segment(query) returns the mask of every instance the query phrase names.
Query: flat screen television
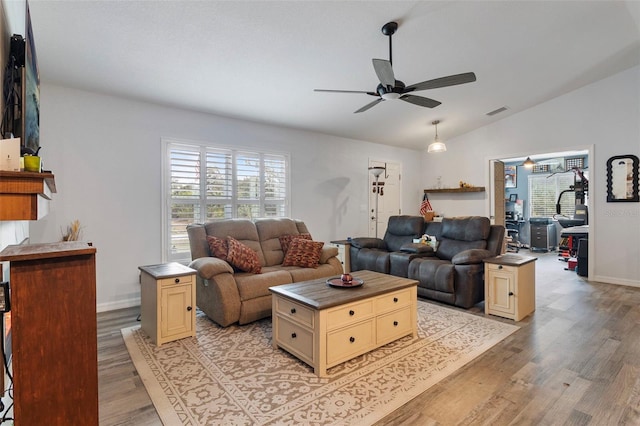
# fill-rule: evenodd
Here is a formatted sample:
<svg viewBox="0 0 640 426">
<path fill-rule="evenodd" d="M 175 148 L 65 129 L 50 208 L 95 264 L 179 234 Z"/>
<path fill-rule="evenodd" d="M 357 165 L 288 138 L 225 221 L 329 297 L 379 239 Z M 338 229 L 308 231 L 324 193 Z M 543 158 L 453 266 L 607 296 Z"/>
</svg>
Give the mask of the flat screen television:
<svg viewBox="0 0 640 426">
<path fill-rule="evenodd" d="M 28 2 L 26 6 L 25 38 L 20 35 L 13 35 L 11 39 L 10 55 L 5 74 L 4 88 L 5 112 L 2 123 L 2 137 L 20 137 L 22 148 L 31 153 L 36 152 L 40 146 L 39 135 L 40 101 L 40 80 L 35 46 Z"/>
</svg>

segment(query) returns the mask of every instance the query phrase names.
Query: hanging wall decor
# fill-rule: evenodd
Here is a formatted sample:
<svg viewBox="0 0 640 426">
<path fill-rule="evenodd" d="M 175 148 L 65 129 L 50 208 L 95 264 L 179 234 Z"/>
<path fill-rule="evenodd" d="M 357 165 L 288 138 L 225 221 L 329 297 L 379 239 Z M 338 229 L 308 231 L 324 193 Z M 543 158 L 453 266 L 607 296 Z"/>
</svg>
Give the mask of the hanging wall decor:
<svg viewBox="0 0 640 426">
<path fill-rule="evenodd" d="M 517 167 L 514 165 L 506 165 L 504 166 L 505 174 L 505 188 L 516 188 L 517 186 Z"/>
<path fill-rule="evenodd" d="M 612 156 L 607 162 L 607 202 L 640 202 L 639 181 L 639 160 L 637 156 L 633 155 Z"/>
</svg>

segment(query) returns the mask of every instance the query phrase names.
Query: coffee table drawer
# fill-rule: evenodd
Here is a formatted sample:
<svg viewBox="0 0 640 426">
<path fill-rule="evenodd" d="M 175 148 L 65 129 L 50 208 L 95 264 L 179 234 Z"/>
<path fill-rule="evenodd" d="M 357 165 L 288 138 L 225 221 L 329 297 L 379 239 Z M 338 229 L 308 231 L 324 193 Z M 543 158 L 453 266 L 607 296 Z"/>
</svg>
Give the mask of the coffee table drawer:
<svg viewBox="0 0 640 426">
<path fill-rule="evenodd" d="M 366 352 L 375 346 L 375 337 L 374 319 L 372 319 L 332 332 L 327 335 L 327 365 L 332 365 Z"/>
<path fill-rule="evenodd" d="M 386 314 L 377 318 L 377 344 L 380 345 L 388 343 L 413 332 L 413 326 L 411 320 L 411 310 L 409 305 L 406 308 Z"/>
<path fill-rule="evenodd" d="M 329 311 L 327 315 L 327 326 L 328 330 L 331 330 L 351 324 L 355 323 L 372 316 L 374 312 L 374 304 L 372 299 L 368 299 L 363 301 L 349 304 Z"/>
<path fill-rule="evenodd" d="M 277 335 L 278 339 L 278 345 L 284 348 L 302 360 L 310 364 L 313 364 L 313 333 L 299 325 L 279 316 Z"/>
<path fill-rule="evenodd" d="M 295 321 L 313 328 L 314 320 L 314 314 L 313 310 L 295 302 L 282 298 L 277 298 L 276 303 L 276 313 L 280 313 L 284 317 Z"/>
<path fill-rule="evenodd" d="M 407 288 L 402 290 L 387 294 L 376 298 L 376 312 L 379 313 L 388 311 L 398 309 L 405 306 L 409 306 L 412 300 L 412 296 L 411 289 Z"/>
</svg>

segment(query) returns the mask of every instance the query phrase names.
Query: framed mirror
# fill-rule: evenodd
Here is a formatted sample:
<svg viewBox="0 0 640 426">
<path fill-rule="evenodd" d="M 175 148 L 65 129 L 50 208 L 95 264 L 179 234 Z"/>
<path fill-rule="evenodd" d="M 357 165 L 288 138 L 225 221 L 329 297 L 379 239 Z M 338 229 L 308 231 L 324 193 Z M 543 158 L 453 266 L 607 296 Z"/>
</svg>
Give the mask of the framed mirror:
<svg viewBox="0 0 640 426">
<path fill-rule="evenodd" d="M 640 202 L 639 185 L 639 160 L 637 156 L 633 155 L 612 156 L 607 162 L 607 202 Z"/>
</svg>

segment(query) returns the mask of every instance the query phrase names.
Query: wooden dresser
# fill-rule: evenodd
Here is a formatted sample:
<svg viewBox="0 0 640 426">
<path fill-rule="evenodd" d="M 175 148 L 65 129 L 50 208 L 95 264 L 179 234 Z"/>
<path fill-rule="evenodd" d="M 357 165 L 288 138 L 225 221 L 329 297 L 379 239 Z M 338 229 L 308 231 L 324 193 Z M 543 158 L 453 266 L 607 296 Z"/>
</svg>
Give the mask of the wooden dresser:
<svg viewBox="0 0 640 426">
<path fill-rule="evenodd" d="M 14 382 L 14 416 L 16 425 L 98 425 L 98 398 L 95 248 L 86 243 L 78 242 L 61 242 L 59 243 L 15 245 L 6 247 L 0 254 L 0 261 L 10 261 L 11 310 L 12 314 L 12 366 Z"/>
</svg>

